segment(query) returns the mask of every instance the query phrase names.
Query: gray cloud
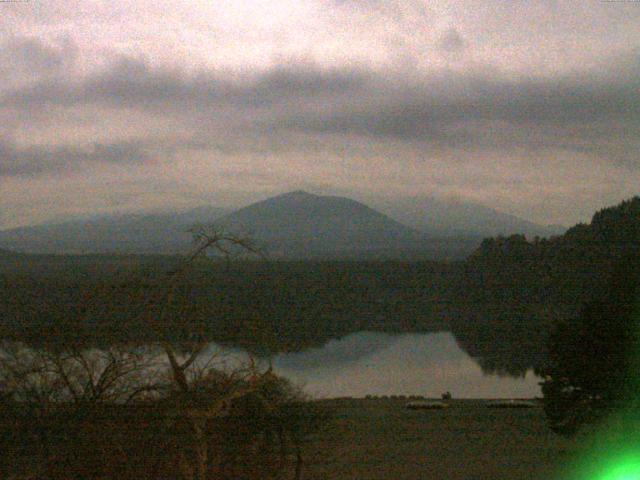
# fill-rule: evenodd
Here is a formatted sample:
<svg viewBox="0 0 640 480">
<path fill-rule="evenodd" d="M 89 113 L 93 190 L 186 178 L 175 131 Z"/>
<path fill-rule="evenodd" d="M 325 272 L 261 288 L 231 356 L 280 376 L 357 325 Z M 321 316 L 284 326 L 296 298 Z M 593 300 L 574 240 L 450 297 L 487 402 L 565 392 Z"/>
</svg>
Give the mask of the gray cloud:
<svg viewBox="0 0 640 480">
<path fill-rule="evenodd" d="M 143 61 L 122 58 L 107 69 L 75 82 L 50 79 L 6 92 L 0 99 L 0 107 L 22 110 L 39 109 L 45 104 L 61 107 L 105 106 L 114 109 L 131 109 L 169 116 L 178 115 L 181 128 L 193 134 L 175 140 L 174 148 L 206 148 L 207 144 L 218 150 L 234 151 L 281 148 L 286 142 L 290 150 L 295 135 L 354 135 L 423 143 L 438 148 L 471 150 L 525 149 L 535 153 L 544 149 L 568 150 L 636 166 L 640 164 L 637 154 L 640 129 L 640 72 L 636 55 L 616 60 L 598 70 L 557 77 L 511 78 L 490 72 L 449 72 L 413 79 L 394 72 L 383 73 L 350 68 L 325 70 L 306 64 L 293 64 L 246 76 L 235 76 L 212 72 L 189 74 L 176 69 L 153 68 Z"/>
<path fill-rule="evenodd" d="M 334 111 L 314 115 L 294 113 L 285 123 L 286 127 L 310 133 L 351 134 L 419 142 L 446 148 L 458 148 L 467 152 L 475 148 L 500 149 L 524 148 L 533 152 L 545 149 L 569 150 L 598 156 L 621 163 L 640 165 L 638 154 L 640 131 L 640 70 L 636 76 L 629 70 L 627 62 L 610 65 L 609 75 L 605 78 L 590 74 L 565 78 L 519 79 L 504 79 L 478 74 L 450 74 L 389 91 L 388 87 L 369 85 L 370 89 L 362 91 L 361 101 L 335 107 Z"/>
<path fill-rule="evenodd" d="M 58 74 L 73 67 L 79 55 L 77 46 L 69 36 L 62 36 L 49 41 L 33 36 L 13 36 L 0 45 L 0 71 L 4 77 L 4 85 L 9 81 L 18 81 L 36 77 L 40 78 Z"/>
<path fill-rule="evenodd" d="M 45 80 L 36 84 L 6 92 L 1 98 L 0 105 L 28 108 L 49 104 L 66 106 L 96 104 L 105 104 L 120 107 L 150 108 L 175 106 L 200 108 L 231 104 L 240 107 L 258 107 L 300 98 L 351 91 L 363 83 L 362 74 L 354 71 L 331 70 L 323 71 L 303 65 L 276 68 L 261 75 L 251 75 L 240 80 L 234 80 L 207 72 L 189 76 L 177 70 L 152 68 L 144 61 L 123 57 L 104 71 L 79 81 L 64 79 Z"/>
<path fill-rule="evenodd" d="M 146 189 L 163 193 L 130 208 L 165 206 L 186 192 L 210 195 L 224 191 L 248 198 L 310 183 L 324 186 L 322 191 L 355 195 L 384 191 L 386 195 L 448 193 L 475 199 L 520 215 L 535 215 L 539 221 L 573 222 L 600 206 L 638 192 L 640 116 L 637 93 L 640 88 L 638 5 L 628 3 L 535 1 L 531 2 L 391 0 L 287 0 L 276 2 L 204 2 L 194 10 L 192 2 L 155 0 L 103 4 L 76 0 L 50 0 L 43 9 L 33 1 L 5 8 L 0 28 L 0 178 L 4 206 L 15 224 L 59 214 L 71 215 L 109 206 L 113 195 L 129 198 Z M 167 180 L 182 187 L 159 188 Z"/>
<path fill-rule="evenodd" d="M 568 150 L 634 166 L 640 165 L 637 139 L 640 133 L 640 71 L 637 54 L 613 60 L 608 64 L 584 73 L 554 77 L 503 77 L 490 71 L 448 72 L 415 78 L 396 72 L 383 73 L 364 69 L 322 69 L 310 64 L 291 63 L 264 72 L 240 76 L 208 71 L 192 74 L 176 69 L 154 68 L 144 61 L 123 57 L 103 70 L 75 81 L 46 78 L 35 84 L 7 91 L 0 98 L 0 106 L 18 111 L 39 110 L 45 105 L 63 108 L 106 107 L 117 110 L 132 109 L 169 117 L 177 115 L 182 129 L 190 133 L 175 139 L 172 148 L 208 148 L 234 152 L 305 147 L 294 140 L 295 135 L 361 136 L 421 143 L 437 148 L 456 149 L 463 151 L 524 149 L 536 153 L 545 149 Z M 61 159 L 66 155 L 69 165 L 79 164 L 74 152 L 48 153 L 49 158 Z M 4 167 L 4 172 L 20 170 L 25 165 L 45 165 L 27 158 L 11 167 Z M 304 140 L 316 150 L 317 141 Z"/>
<path fill-rule="evenodd" d="M 23 176 L 31 176 L 79 167 L 90 163 L 103 162 L 115 164 L 140 163 L 150 159 L 149 155 L 140 144 L 132 143 L 106 144 L 96 143 L 88 147 L 66 146 L 38 146 L 23 148 L 18 147 L 7 141 L 0 141 L 0 177 Z"/>
<path fill-rule="evenodd" d="M 462 50 L 467 47 L 467 43 L 463 37 L 456 28 L 450 28 L 441 36 L 439 40 L 438 45 L 441 49 L 447 52 L 457 52 Z"/>
</svg>

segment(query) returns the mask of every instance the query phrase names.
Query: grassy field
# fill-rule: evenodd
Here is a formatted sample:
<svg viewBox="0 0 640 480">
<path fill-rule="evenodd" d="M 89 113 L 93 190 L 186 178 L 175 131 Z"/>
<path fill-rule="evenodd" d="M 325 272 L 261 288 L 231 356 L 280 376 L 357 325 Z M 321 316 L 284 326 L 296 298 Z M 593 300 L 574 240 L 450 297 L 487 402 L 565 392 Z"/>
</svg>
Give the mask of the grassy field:
<svg viewBox="0 0 640 480">
<path fill-rule="evenodd" d="M 574 447 L 571 442 L 553 433 L 546 426 L 542 407 L 523 409 L 490 409 L 484 401 L 466 400 L 453 401 L 449 409 L 413 411 L 405 409 L 406 399 L 336 399 L 322 401 L 334 417 L 325 429 L 314 436 L 305 449 L 305 464 L 304 479 L 417 480 L 441 479 L 445 480 L 552 479 L 555 468 L 566 460 Z"/>
</svg>

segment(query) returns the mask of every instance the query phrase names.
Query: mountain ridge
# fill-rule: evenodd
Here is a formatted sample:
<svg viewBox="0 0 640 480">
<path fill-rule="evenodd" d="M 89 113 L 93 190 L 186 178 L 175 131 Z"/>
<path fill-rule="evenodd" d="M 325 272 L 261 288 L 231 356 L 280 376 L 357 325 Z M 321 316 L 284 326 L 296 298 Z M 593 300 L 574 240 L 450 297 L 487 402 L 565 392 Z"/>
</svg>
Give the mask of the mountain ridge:
<svg viewBox="0 0 640 480">
<path fill-rule="evenodd" d="M 515 233 L 518 226 L 536 225 L 519 219 L 513 221 L 510 228 L 488 228 L 478 234 L 477 210 L 482 209 L 485 218 L 500 212 L 475 204 L 472 214 L 460 214 L 447 218 L 446 202 L 413 198 L 384 206 L 371 205 L 343 196 L 319 195 L 301 190 L 296 190 L 270 197 L 235 210 L 204 206 L 177 213 L 138 213 L 18 228 L 0 231 L 0 248 L 30 253 L 77 254 L 106 253 L 135 254 L 170 254 L 183 253 L 189 249 L 192 241 L 189 228 L 197 224 L 217 224 L 248 233 L 264 244 L 275 258 L 392 258 L 415 259 L 423 258 L 442 259 L 463 258 L 479 245 L 481 238 L 499 233 Z M 476 221 L 470 226 L 470 216 Z M 504 225 L 498 219 L 493 224 Z M 459 224 L 451 228 L 451 222 Z"/>
<path fill-rule="evenodd" d="M 566 227 L 559 225 L 541 225 L 512 214 L 505 213 L 490 207 L 481 204 L 460 199 L 448 199 L 429 196 L 415 196 L 401 198 L 394 201 L 380 202 L 378 207 L 381 211 L 403 223 L 418 230 L 428 233 L 446 236 L 473 235 L 488 237 L 500 235 L 523 234 L 528 237 L 548 237 L 564 233 Z"/>
<path fill-rule="evenodd" d="M 419 243 L 426 240 L 425 235 L 408 227 L 362 203 L 346 197 L 317 195 L 299 190 L 278 195 L 242 208 L 219 219 L 218 223 L 232 230 L 246 231 L 254 238 L 264 243 L 270 255 L 277 257 L 302 258 L 335 257 L 357 258 L 380 255 L 397 257 L 407 253 L 418 254 Z"/>
<path fill-rule="evenodd" d="M 204 221 L 211 222 L 228 211 L 214 207 L 200 207 L 179 213 L 142 213 L 126 214 L 34 226 L 26 226 L 0 231 L 0 248 L 27 253 L 56 254 L 92 254 L 97 253 L 146 254 L 174 254 L 182 251 L 193 241 L 189 230 L 194 224 Z M 207 217 L 210 220 L 199 220 Z"/>
</svg>

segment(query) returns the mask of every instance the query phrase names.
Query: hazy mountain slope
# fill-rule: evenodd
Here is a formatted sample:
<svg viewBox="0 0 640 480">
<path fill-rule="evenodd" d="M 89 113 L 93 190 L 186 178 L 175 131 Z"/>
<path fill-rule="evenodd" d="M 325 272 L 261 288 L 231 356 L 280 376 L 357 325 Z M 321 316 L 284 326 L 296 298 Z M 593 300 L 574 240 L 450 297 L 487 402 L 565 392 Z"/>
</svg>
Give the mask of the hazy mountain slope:
<svg viewBox="0 0 640 480">
<path fill-rule="evenodd" d="M 565 228 L 561 226 L 542 226 L 510 214 L 506 214 L 480 204 L 467 201 L 440 199 L 429 197 L 412 197 L 380 203 L 379 209 L 396 220 L 414 228 L 436 236 L 478 235 L 483 237 L 500 235 L 523 234 L 529 237 L 539 236 L 546 237 L 563 233 Z"/>
<path fill-rule="evenodd" d="M 152 214 L 140 214 L 20 228 L 0 232 L 0 247 L 28 253 L 62 253 L 67 254 L 112 253 L 161 254 L 181 253 L 189 248 L 191 237 L 187 230 L 195 224 L 218 223 L 233 230 L 248 234 L 261 243 L 270 257 L 304 259 L 316 258 L 369 259 L 391 258 L 398 259 L 463 259 L 480 244 L 482 237 L 432 229 L 425 232 L 411 228 L 359 202 L 344 197 L 320 196 L 298 191 L 276 196 L 229 213 L 220 209 L 205 207 L 180 213 Z"/>
<path fill-rule="evenodd" d="M 283 194 L 245 207 L 220 219 L 220 223 L 234 230 L 243 230 L 266 245 L 270 255 L 290 257 L 358 253 L 384 250 L 393 251 L 406 248 L 409 243 L 416 242 L 422 238 L 421 234 L 362 204 L 353 200 L 341 197 L 319 196 L 299 191 Z"/>
<path fill-rule="evenodd" d="M 478 239 L 461 238 L 456 241 L 432 241 L 424 233 L 408 227 L 385 215 L 359 202 L 343 197 L 313 195 L 302 191 L 297 191 L 270 198 L 239 210 L 222 218 L 219 222 L 230 228 L 245 231 L 264 244 L 270 257 L 315 258 L 322 257 L 345 258 L 461 258 L 478 244 Z"/>
<path fill-rule="evenodd" d="M 197 223 L 208 223 L 225 214 L 228 210 L 213 208 L 199 208 L 185 212 L 156 214 L 135 214 L 55 224 L 48 224 L 0 231 L 0 246 L 17 251 L 35 253 L 58 253 L 73 254 L 96 253 L 171 253 L 182 252 L 189 247 L 192 236 L 187 230 Z"/>
</svg>

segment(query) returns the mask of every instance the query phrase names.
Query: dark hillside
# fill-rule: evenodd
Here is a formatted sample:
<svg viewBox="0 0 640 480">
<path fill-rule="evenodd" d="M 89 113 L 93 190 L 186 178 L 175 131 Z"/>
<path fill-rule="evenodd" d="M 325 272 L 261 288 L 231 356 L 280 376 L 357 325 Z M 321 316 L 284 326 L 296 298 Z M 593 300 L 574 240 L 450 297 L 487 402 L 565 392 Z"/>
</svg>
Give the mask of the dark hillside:
<svg viewBox="0 0 640 480">
<path fill-rule="evenodd" d="M 480 248 L 466 261 L 459 287 L 463 293 L 452 303 L 460 309 L 453 324 L 454 332 L 467 350 L 482 358 L 486 369 L 497 371 L 521 372 L 527 367 L 540 365 L 544 358 L 544 344 L 550 323 L 557 320 L 575 318 L 584 303 L 599 299 L 606 292 L 612 273 L 626 255 L 640 255 L 640 196 L 595 213 L 589 225 L 578 225 L 568 230 L 564 235 L 540 240 L 528 241 L 522 236 L 500 237 L 484 240 Z"/>
<path fill-rule="evenodd" d="M 208 339 L 255 349 L 289 350 L 320 344 L 327 340 L 361 330 L 399 331 L 446 330 L 446 305 L 439 300 L 445 297 L 446 279 L 457 266 L 425 262 L 278 262 L 244 261 L 230 264 L 209 261 L 199 264 L 183 283 L 172 306 L 172 319 L 185 318 L 203 327 L 199 329 Z M 0 315 L 4 320 L 5 334 L 17 335 L 28 333 L 32 341 L 71 332 L 73 336 L 84 335 L 90 341 L 146 341 L 150 333 L 139 316 L 142 306 L 162 290 L 162 273 L 176 267 L 179 257 L 76 256 L 29 256 L 16 268 L 0 268 Z"/>
</svg>

